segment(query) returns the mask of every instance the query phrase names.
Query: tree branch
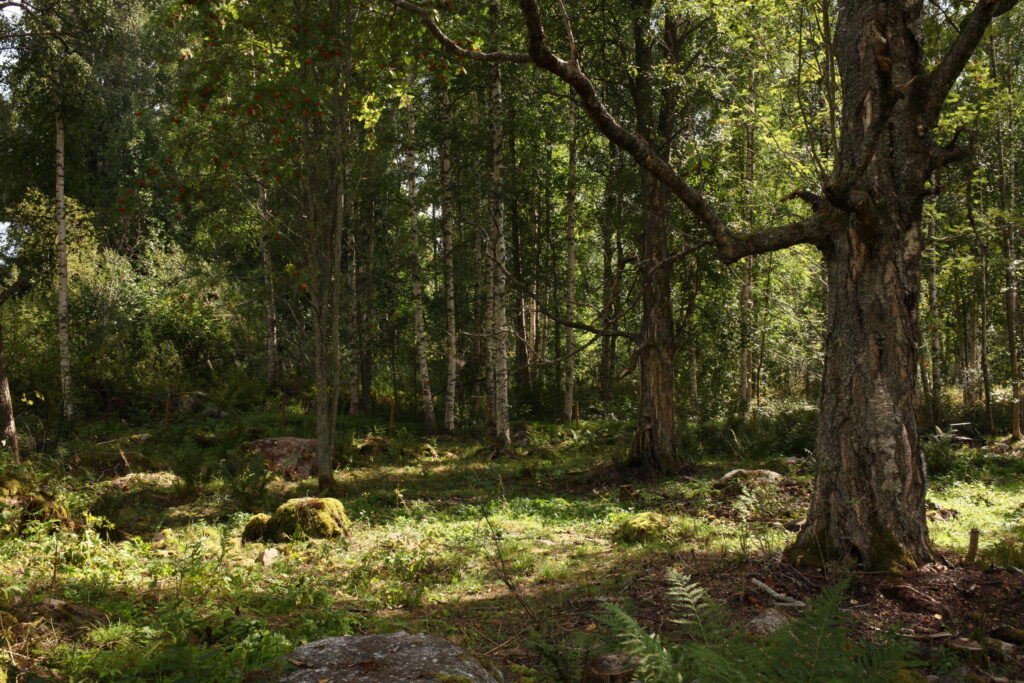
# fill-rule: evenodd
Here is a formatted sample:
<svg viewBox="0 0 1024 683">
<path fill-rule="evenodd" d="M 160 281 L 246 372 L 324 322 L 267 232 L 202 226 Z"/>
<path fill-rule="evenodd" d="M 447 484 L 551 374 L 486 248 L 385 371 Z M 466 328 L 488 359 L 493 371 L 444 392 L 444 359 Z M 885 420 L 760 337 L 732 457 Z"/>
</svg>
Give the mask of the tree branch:
<svg viewBox="0 0 1024 683">
<path fill-rule="evenodd" d="M 678 198 L 710 233 L 716 247 L 719 259 L 728 264 L 750 255 L 778 250 L 801 243 L 820 245 L 828 227 L 839 214 L 838 209 L 830 208 L 802 220 L 749 234 L 737 234 L 729 228 L 701 193 L 684 180 L 644 137 L 624 127 L 608 109 L 593 83 L 577 62 L 564 60 L 553 53 L 547 44 L 538 0 L 519 0 L 527 31 L 528 53 L 490 52 L 486 53 L 466 50 L 455 43 L 438 27 L 430 11 L 405 0 L 390 0 L 395 6 L 417 15 L 428 29 L 445 48 L 456 55 L 482 62 L 533 62 L 536 66 L 553 74 L 568 84 L 579 97 L 579 103 L 600 132 L 614 144 L 630 154 L 638 165 L 649 172 Z"/>
<path fill-rule="evenodd" d="M 929 82 L 928 110 L 934 118 L 938 116 L 949 92 L 964 69 L 989 26 L 995 18 L 1013 9 L 1019 0 L 978 0 L 977 4 L 965 18 L 961 25 L 959 34 L 941 61 L 928 76 Z"/>
<path fill-rule="evenodd" d="M 524 53 L 500 52 L 481 52 L 473 50 L 467 50 L 454 41 L 437 25 L 430 10 L 405 0 L 391 0 L 396 7 L 417 15 L 428 30 L 447 50 L 458 56 L 468 59 L 484 62 L 501 62 L 528 63 L 532 61 L 530 55 Z"/>
</svg>

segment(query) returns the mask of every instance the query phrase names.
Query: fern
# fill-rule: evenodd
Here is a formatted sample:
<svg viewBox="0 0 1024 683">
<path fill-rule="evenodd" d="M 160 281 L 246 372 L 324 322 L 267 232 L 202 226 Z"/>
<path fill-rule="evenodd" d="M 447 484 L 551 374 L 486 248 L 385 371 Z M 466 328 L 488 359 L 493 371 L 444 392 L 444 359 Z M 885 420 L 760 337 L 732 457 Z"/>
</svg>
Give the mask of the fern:
<svg viewBox="0 0 1024 683">
<path fill-rule="evenodd" d="M 620 608 L 611 606 L 601 620 L 617 637 L 624 648 L 640 660 L 636 680 L 654 683 L 678 683 L 700 679 L 701 683 L 786 682 L 803 681 L 809 683 L 854 680 L 865 683 L 889 681 L 896 671 L 908 665 L 909 643 L 892 637 L 880 644 L 851 640 L 840 608 L 846 586 L 843 582 L 829 587 L 811 604 L 803 615 L 763 641 L 750 641 L 741 630 L 728 626 L 724 608 L 688 576 L 669 571 L 667 597 L 674 612 L 672 622 L 682 626 L 684 639 L 674 643 L 645 630 L 635 619 Z"/>
</svg>

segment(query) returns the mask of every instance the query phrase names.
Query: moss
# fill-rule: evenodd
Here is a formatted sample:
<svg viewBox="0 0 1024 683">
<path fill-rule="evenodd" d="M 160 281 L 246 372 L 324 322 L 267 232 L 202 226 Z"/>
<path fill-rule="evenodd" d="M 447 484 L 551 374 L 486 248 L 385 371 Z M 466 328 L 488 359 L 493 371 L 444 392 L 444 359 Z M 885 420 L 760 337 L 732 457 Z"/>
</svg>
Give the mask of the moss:
<svg viewBox="0 0 1024 683">
<path fill-rule="evenodd" d="M 300 533 L 312 538 L 329 538 L 347 534 L 350 523 L 341 501 L 333 498 L 318 498 L 308 497 L 289 500 L 277 508 L 270 521 L 268 531 L 276 538 L 292 537 Z"/>
<path fill-rule="evenodd" d="M 269 527 L 272 519 L 270 515 L 264 513 L 260 513 L 253 516 L 249 519 L 244 528 L 242 534 L 242 541 L 248 543 L 263 540 L 269 538 Z"/>
<path fill-rule="evenodd" d="M 23 487 L 20 481 L 11 477 L 10 479 L 0 480 L 0 497 L 12 497 L 20 493 Z"/>
<path fill-rule="evenodd" d="M 917 563 L 908 551 L 906 547 L 899 542 L 892 533 L 886 530 L 876 528 L 872 534 L 870 558 L 865 567 L 870 571 L 895 573 L 899 574 L 908 571 L 913 571 L 917 569 Z"/>
<path fill-rule="evenodd" d="M 929 679 L 924 675 L 919 672 L 908 669 L 897 670 L 890 680 L 890 683 L 926 683 Z"/>
<path fill-rule="evenodd" d="M 617 540 L 624 543 L 642 543 L 666 540 L 672 527 L 671 519 L 663 515 L 651 512 L 645 512 L 633 516 L 622 522 L 616 530 L 614 535 Z"/>
</svg>

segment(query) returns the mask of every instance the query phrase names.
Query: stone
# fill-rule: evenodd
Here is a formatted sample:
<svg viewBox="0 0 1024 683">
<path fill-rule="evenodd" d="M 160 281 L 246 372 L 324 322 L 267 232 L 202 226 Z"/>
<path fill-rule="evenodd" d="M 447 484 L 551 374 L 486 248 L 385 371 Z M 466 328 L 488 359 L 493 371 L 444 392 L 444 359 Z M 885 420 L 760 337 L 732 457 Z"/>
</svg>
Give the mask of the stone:
<svg viewBox="0 0 1024 683">
<path fill-rule="evenodd" d="M 722 476 L 716 483 L 716 487 L 732 495 L 738 495 L 746 488 L 753 486 L 776 485 L 782 483 L 784 476 L 771 470 L 757 469 L 734 469 Z"/>
<path fill-rule="evenodd" d="M 287 683 L 402 683 L 412 681 L 446 683 L 499 683 L 496 679 L 462 650 L 446 640 L 425 634 L 413 634 L 400 631 L 396 633 L 328 638 L 303 645 L 287 655 L 287 661 L 300 668 L 282 679 Z"/>
<path fill-rule="evenodd" d="M 277 508 L 268 524 L 267 533 L 270 537 L 280 540 L 293 537 L 301 533 L 310 538 L 330 538 L 347 534 L 350 523 L 341 501 L 333 498 L 323 498 L 307 497 L 288 500 Z"/>
<path fill-rule="evenodd" d="M 256 440 L 248 443 L 245 447 L 249 453 L 261 457 L 268 470 L 279 474 L 286 480 L 295 481 L 315 476 L 317 471 L 317 440 L 293 437 L 276 437 Z"/>
<path fill-rule="evenodd" d="M 671 520 L 664 515 L 652 512 L 643 512 L 627 519 L 620 524 L 614 534 L 616 540 L 625 543 L 643 543 L 668 539 L 672 524 Z"/>
<path fill-rule="evenodd" d="M 277 560 L 280 555 L 280 551 L 275 548 L 267 548 L 260 553 L 257 559 L 264 567 L 270 567 Z"/>
<path fill-rule="evenodd" d="M 752 635 L 759 637 L 766 636 L 779 630 L 788 625 L 790 618 L 778 610 L 770 608 L 764 611 L 747 622 L 746 627 L 747 631 Z"/>
</svg>

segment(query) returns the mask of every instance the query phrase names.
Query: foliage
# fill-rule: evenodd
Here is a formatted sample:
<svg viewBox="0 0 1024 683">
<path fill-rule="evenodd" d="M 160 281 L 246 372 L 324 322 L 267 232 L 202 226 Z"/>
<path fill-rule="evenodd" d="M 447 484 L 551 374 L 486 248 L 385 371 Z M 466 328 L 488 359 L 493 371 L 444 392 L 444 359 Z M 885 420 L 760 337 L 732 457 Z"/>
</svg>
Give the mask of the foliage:
<svg viewBox="0 0 1024 683">
<path fill-rule="evenodd" d="M 667 598 L 676 612 L 672 621 L 680 627 L 681 642 L 669 641 L 667 636 L 649 633 L 621 608 L 611 606 L 603 622 L 617 634 L 623 646 L 640 660 L 638 674 L 642 680 L 654 683 L 678 683 L 691 680 L 714 681 L 817 681 L 856 680 L 887 682 L 908 663 L 911 647 L 908 642 L 889 637 L 884 642 L 851 641 L 840 608 L 846 586 L 840 582 L 828 587 L 808 608 L 804 614 L 762 641 L 751 641 L 727 625 L 721 606 L 687 576 L 671 570 L 667 576 L 669 587 Z"/>
</svg>

